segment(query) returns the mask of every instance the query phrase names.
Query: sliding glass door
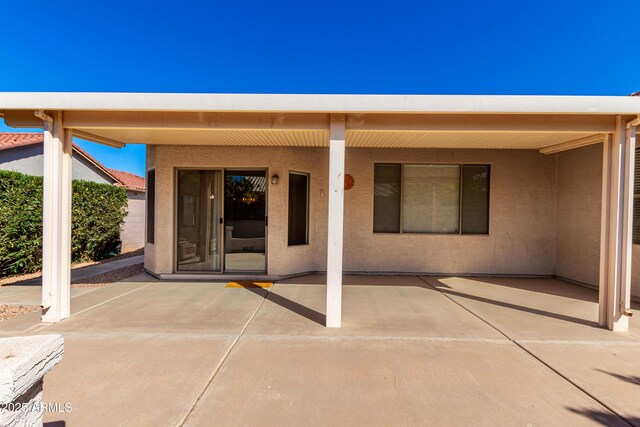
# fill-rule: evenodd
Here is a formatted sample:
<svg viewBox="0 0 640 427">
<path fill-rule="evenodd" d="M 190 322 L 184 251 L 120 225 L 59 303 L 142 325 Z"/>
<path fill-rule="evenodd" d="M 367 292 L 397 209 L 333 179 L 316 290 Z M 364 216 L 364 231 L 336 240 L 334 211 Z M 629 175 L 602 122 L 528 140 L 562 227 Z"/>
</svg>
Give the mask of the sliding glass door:
<svg viewBox="0 0 640 427">
<path fill-rule="evenodd" d="M 222 243 L 221 236 L 222 222 L 221 218 L 222 204 L 221 190 L 222 192 L 221 171 L 209 170 L 179 170 L 177 176 L 177 272 L 220 272 L 222 268 Z"/>
<path fill-rule="evenodd" d="M 235 272 L 266 272 L 266 192 L 267 186 L 265 170 L 190 170 L 186 169 L 177 171 L 176 272 L 197 272 L 220 273 L 224 271 Z"/>
<path fill-rule="evenodd" d="M 266 187 L 266 170 L 225 170 L 225 191 L 224 215 L 225 233 L 225 271 L 238 272 L 266 272 Z"/>
</svg>

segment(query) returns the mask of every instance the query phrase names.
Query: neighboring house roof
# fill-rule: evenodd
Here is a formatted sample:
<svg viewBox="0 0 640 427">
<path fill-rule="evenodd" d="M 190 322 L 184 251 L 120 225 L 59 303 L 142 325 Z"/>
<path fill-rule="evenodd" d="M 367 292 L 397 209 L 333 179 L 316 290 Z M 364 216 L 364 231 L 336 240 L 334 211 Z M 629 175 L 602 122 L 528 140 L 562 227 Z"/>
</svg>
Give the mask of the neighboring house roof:
<svg viewBox="0 0 640 427">
<path fill-rule="evenodd" d="M 111 174 L 116 177 L 119 182 L 120 183 L 115 185 L 121 185 L 128 189 L 145 191 L 145 179 L 142 177 L 128 172 L 112 169 L 108 169 Z"/>
<path fill-rule="evenodd" d="M 31 133 L 22 133 L 4 132 L 0 132 L 0 150 L 10 149 L 18 147 L 41 143 L 43 142 L 43 136 L 42 132 L 38 133 L 33 132 Z"/>
<path fill-rule="evenodd" d="M 137 175 L 127 172 L 114 169 L 108 168 L 102 164 L 96 159 L 84 150 L 74 143 L 73 150 L 115 181 L 114 185 L 121 186 L 127 189 L 141 191 L 145 191 L 145 179 Z M 44 135 L 40 132 L 0 132 L 0 150 L 6 150 L 24 146 L 42 144 L 44 140 Z"/>
</svg>

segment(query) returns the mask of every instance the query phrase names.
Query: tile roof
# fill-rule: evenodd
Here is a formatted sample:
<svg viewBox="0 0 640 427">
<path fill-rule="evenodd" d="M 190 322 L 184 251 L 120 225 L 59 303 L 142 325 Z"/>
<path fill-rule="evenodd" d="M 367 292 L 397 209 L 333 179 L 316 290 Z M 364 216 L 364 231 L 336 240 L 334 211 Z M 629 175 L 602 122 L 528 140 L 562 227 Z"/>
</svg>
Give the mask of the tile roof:
<svg viewBox="0 0 640 427">
<path fill-rule="evenodd" d="M 44 139 L 43 133 L 31 132 L 27 133 L 0 132 L 0 150 L 10 149 L 21 146 L 25 146 L 35 144 L 42 143 Z"/>
<path fill-rule="evenodd" d="M 74 143 L 73 150 L 91 162 L 99 169 L 116 181 L 115 185 L 119 185 L 128 189 L 145 191 L 145 178 L 123 171 L 108 168 L 101 163 L 87 152 Z M 25 146 L 39 144 L 43 143 L 45 135 L 41 132 L 0 132 L 0 151 Z"/>
<path fill-rule="evenodd" d="M 108 169 L 113 176 L 119 181 L 120 185 L 128 189 L 135 190 L 140 190 L 144 191 L 146 187 L 145 184 L 145 178 L 128 172 L 112 169 Z"/>
</svg>

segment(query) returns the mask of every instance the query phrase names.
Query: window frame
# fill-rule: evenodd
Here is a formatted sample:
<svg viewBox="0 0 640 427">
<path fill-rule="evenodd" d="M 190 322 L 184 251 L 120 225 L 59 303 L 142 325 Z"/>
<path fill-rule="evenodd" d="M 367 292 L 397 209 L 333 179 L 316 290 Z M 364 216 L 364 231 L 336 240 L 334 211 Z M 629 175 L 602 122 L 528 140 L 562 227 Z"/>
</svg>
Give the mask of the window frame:
<svg viewBox="0 0 640 427">
<path fill-rule="evenodd" d="M 484 164 L 480 163 L 461 163 L 460 188 L 460 235 L 465 235 L 486 236 L 490 235 L 491 201 L 491 175 L 492 165 L 488 163 Z M 463 184 L 463 173 L 462 173 L 464 166 L 481 166 L 487 168 L 487 210 L 486 208 L 487 216 L 487 221 L 486 225 L 487 231 L 486 233 L 463 233 Z"/>
<path fill-rule="evenodd" d="M 491 232 L 490 222 L 491 214 L 491 177 L 492 163 L 450 163 L 428 162 L 374 162 L 373 166 L 374 178 L 372 181 L 373 185 L 372 210 L 372 233 L 382 235 L 386 234 L 393 235 L 399 234 L 414 235 L 453 236 L 490 236 Z M 458 199 L 459 206 L 458 225 L 458 233 L 426 232 L 408 232 L 403 230 L 404 202 L 403 204 L 404 181 L 404 169 L 405 165 L 430 166 L 428 165 L 441 166 L 458 166 L 460 172 L 459 177 L 460 181 Z M 387 231 L 374 231 L 373 226 L 375 223 L 375 211 L 374 207 L 375 203 L 375 165 L 400 165 L 400 182 L 399 231 L 395 232 Z M 488 175 L 487 196 L 487 233 L 462 233 L 462 227 L 463 223 L 462 218 L 462 211 L 463 203 L 462 199 L 463 193 L 463 166 L 482 166 L 487 168 Z"/>
<path fill-rule="evenodd" d="M 640 228 L 640 217 L 634 217 L 632 223 L 632 244 L 635 245 L 639 245 L 640 247 L 640 232 L 636 235 L 634 232 L 636 228 Z M 640 193 L 635 193 L 633 197 L 633 206 L 632 211 L 635 211 L 635 205 L 636 203 L 640 203 Z M 636 171 L 636 174 L 640 173 L 640 172 Z"/>
<path fill-rule="evenodd" d="M 146 229 L 145 244 L 155 244 L 155 232 L 156 228 L 155 224 L 156 204 L 156 183 L 157 177 L 156 168 L 147 170 L 146 183 L 145 211 L 145 223 Z"/>
<path fill-rule="evenodd" d="M 287 180 L 287 247 L 304 246 L 308 246 L 310 243 L 310 206 L 311 202 L 310 198 L 311 194 L 310 190 L 311 184 L 311 173 L 294 170 L 289 170 Z M 306 195 L 305 218 L 305 243 L 297 243 L 291 244 L 290 241 L 291 205 L 290 191 L 291 187 L 291 175 L 298 175 L 306 177 Z"/>
</svg>

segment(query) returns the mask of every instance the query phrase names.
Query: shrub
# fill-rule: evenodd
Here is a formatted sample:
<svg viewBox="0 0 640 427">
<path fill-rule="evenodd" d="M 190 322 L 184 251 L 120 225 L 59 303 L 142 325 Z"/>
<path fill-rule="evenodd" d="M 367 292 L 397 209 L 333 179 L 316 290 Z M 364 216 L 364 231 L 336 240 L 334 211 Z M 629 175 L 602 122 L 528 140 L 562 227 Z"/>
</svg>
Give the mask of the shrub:
<svg viewBox="0 0 640 427">
<path fill-rule="evenodd" d="M 8 171 L 0 171 L 0 276 L 33 272 L 41 269 L 42 247 L 42 178 Z"/>
<path fill-rule="evenodd" d="M 42 262 L 42 178 L 9 171 L 0 171 L 0 276 L 5 276 L 40 271 Z M 102 184 L 85 181 L 73 181 L 72 210 L 72 261 L 77 262 L 102 259 L 115 252 L 118 244 L 121 226 L 126 215 L 127 198 L 125 189 L 108 184 Z"/>
<path fill-rule="evenodd" d="M 72 213 L 72 259 L 78 262 L 102 259 L 116 252 L 119 241 L 121 226 L 126 215 L 127 197 L 125 188 L 107 184 L 101 184 L 88 181 L 73 181 Z"/>
</svg>

